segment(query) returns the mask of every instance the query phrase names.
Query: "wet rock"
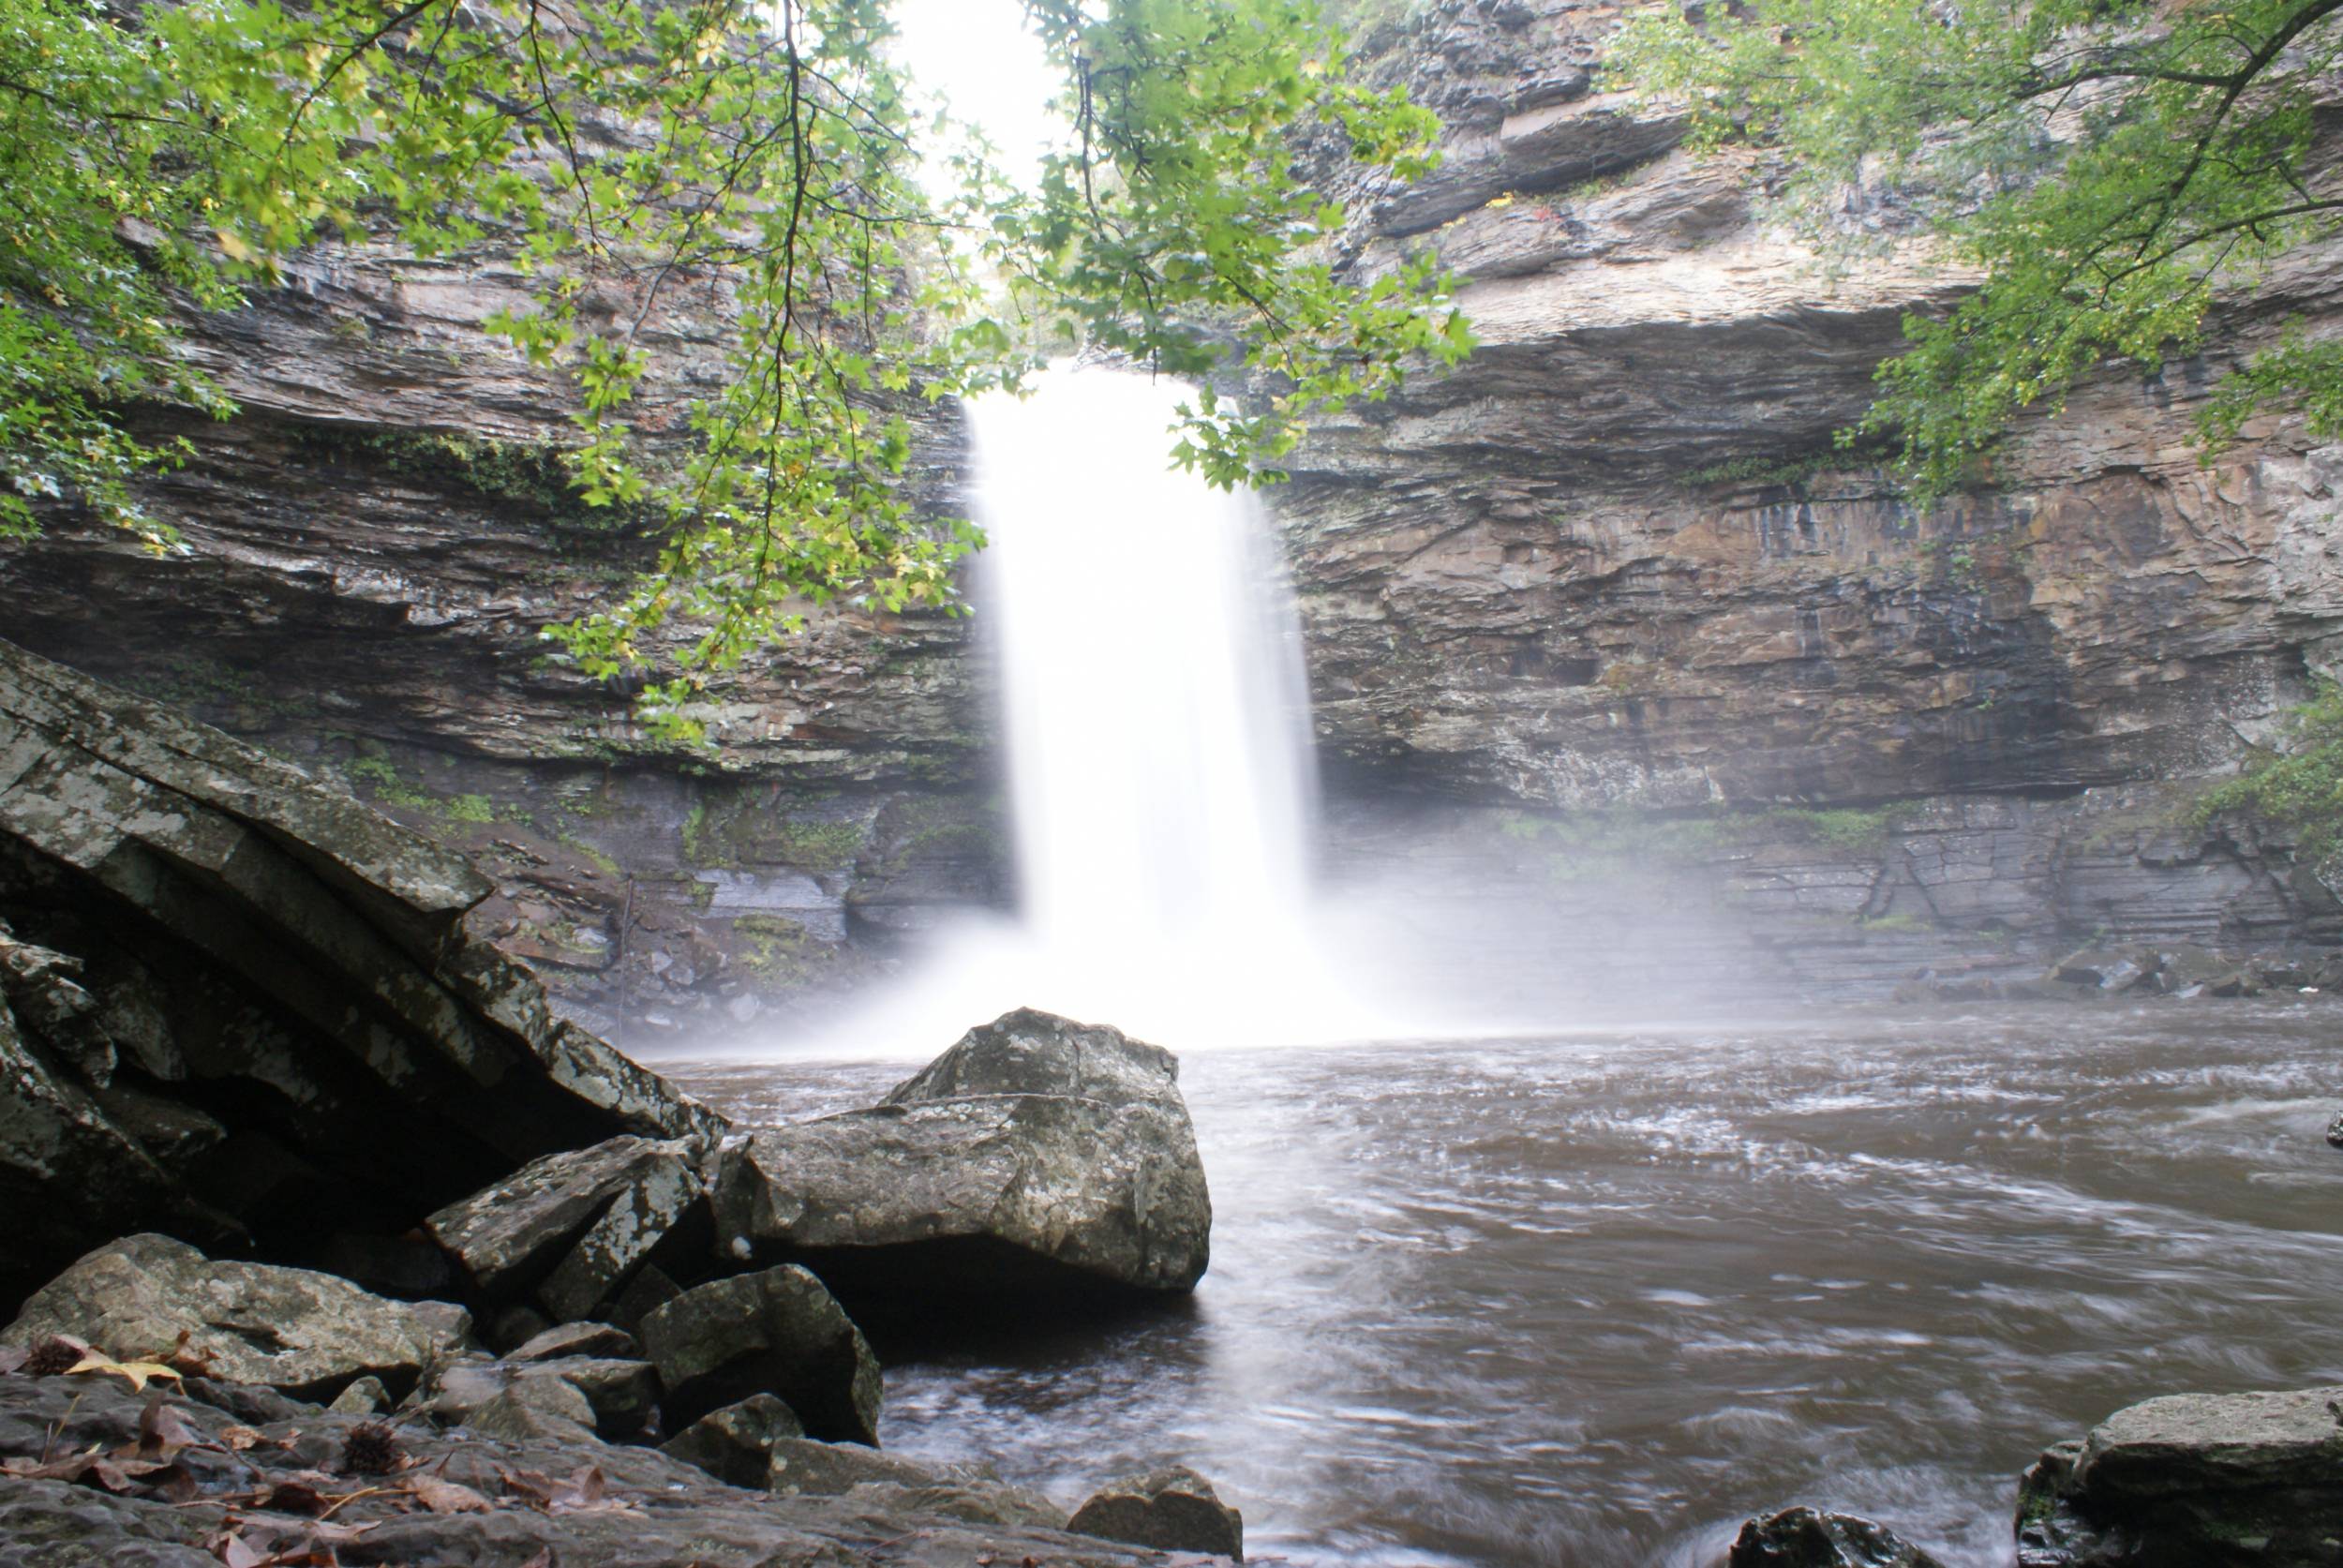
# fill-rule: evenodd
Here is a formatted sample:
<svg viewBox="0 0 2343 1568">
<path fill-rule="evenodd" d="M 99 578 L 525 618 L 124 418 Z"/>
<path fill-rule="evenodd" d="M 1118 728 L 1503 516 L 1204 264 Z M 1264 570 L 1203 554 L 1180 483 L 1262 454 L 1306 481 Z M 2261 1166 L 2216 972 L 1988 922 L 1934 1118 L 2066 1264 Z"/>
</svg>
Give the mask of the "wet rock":
<svg viewBox="0 0 2343 1568">
<path fill-rule="evenodd" d="M 667 1393 L 670 1422 L 680 1425 L 762 1392 L 782 1398 L 813 1437 L 875 1445 L 882 1390 L 878 1366 L 862 1336 L 820 1280 L 801 1267 L 784 1265 L 697 1286 L 649 1313 L 641 1322 L 641 1338 Z"/>
<path fill-rule="evenodd" d="M 2343 1148 L 2343 1113 L 2338 1113 L 2328 1124 L 2325 1133 L 2325 1138 L 2332 1147 Z"/>
<path fill-rule="evenodd" d="M 2291 1568 L 2336 1562 L 2343 1542 L 2343 1387 L 2225 1396 L 2185 1395 L 2151 1399 L 2115 1412 L 2081 1441 L 2054 1445 L 2027 1471 L 2021 1484 L 2017 1519 L 2018 1559 L 2022 1568 Z"/>
<path fill-rule="evenodd" d="M 1241 1512 L 1221 1502 L 1209 1481 L 1186 1467 L 1170 1466 L 1111 1485 L 1090 1498 L 1073 1515 L 1067 1527 L 1074 1532 L 1108 1540 L 1170 1550 L 1198 1552 L 1243 1560 Z"/>
<path fill-rule="evenodd" d="M 620 1293 L 633 1274 L 664 1244 L 691 1247 L 706 1236 L 669 1238 L 704 1212 L 695 1144 L 622 1136 L 588 1148 L 545 1157 L 430 1217 L 427 1230 L 486 1297 L 506 1300 L 529 1292 L 557 1322 L 582 1319 Z"/>
<path fill-rule="evenodd" d="M 1936 1558 L 1901 1539 L 1887 1528 L 1857 1516 L 1823 1512 L 1802 1506 L 1790 1508 L 1768 1517 L 1747 1520 L 1731 1546 L 1725 1568 L 1944 1568 Z"/>
<path fill-rule="evenodd" d="M 392 1391 L 412 1387 L 425 1367 L 466 1345 L 471 1324 L 467 1312 L 444 1304 L 387 1302 L 333 1276 L 271 1265 L 208 1260 L 196 1248 L 164 1236 L 141 1233 L 94 1250 L 32 1296 L 0 1341 L 24 1345 L 56 1333 L 77 1336 L 122 1358 L 170 1351 L 186 1332 L 188 1352 L 207 1360 L 216 1378 L 272 1387 L 301 1398 L 329 1399 L 361 1378 L 372 1376 Z"/>
<path fill-rule="evenodd" d="M 778 1441 L 803 1437 L 803 1427 L 785 1403 L 770 1394 L 759 1394 L 707 1414 L 661 1445 L 662 1451 L 732 1486 L 765 1490 L 772 1472 L 774 1445 Z"/>
<path fill-rule="evenodd" d="M 724 1153 L 715 1187 L 718 1230 L 735 1258 L 799 1258 L 858 1304 L 890 1295 L 931 1312 L 967 1303 L 1098 1288 L 1174 1292 L 1191 1290 L 1208 1263 L 1211 1212 L 1208 1188 L 1170 1054 L 1106 1031 L 1024 1010 L 978 1030 L 875 1108 L 757 1133 Z"/>
</svg>

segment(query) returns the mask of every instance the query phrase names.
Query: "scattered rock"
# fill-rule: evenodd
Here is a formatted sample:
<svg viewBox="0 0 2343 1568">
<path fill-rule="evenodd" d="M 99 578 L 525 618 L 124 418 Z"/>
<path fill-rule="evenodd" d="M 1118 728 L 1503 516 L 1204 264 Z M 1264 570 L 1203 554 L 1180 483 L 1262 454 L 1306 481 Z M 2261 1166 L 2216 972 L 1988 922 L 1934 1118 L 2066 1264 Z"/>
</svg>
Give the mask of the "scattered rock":
<svg viewBox="0 0 2343 1568">
<path fill-rule="evenodd" d="M 429 1234 L 458 1262 L 480 1292 L 493 1299 L 510 1299 L 533 1289 L 560 1300 L 571 1310 L 556 1312 L 557 1321 L 580 1317 L 618 1289 L 702 1194 L 692 1144 L 620 1136 L 588 1148 L 547 1156 L 429 1217 Z"/>
<path fill-rule="evenodd" d="M 762 1392 L 782 1398 L 813 1437 L 875 1445 L 882 1390 L 878 1365 L 858 1329 L 818 1278 L 801 1267 L 783 1265 L 697 1286 L 647 1315 L 640 1335 L 668 1395 L 669 1418 L 679 1426 Z"/>
<path fill-rule="evenodd" d="M 1209 1481 L 1184 1466 L 1170 1466 L 1111 1485 L 1090 1498 L 1073 1515 L 1067 1526 L 1071 1531 L 1117 1542 L 1171 1550 L 1198 1552 L 1243 1560 L 1241 1512 L 1221 1502 Z"/>
<path fill-rule="evenodd" d="M 759 1394 L 705 1415 L 662 1445 L 662 1451 L 734 1486 L 769 1490 L 775 1442 L 803 1437 L 803 1427 L 785 1403 L 770 1394 Z"/>
<path fill-rule="evenodd" d="M 1764 1518 L 1753 1518 L 1744 1523 L 1731 1548 L 1725 1568 L 1944 1568 L 1938 1559 L 1901 1539 L 1887 1528 L 1857 1516 L 1822 1512 L 1800 1505 Z"/>
<path fill-rule="evenodd" d="M 715 1190 L 719 1231 L 736 1259 L 800 1259 L 858 1304 L 894 1296 L 935 1311 L 1007 1295 L 1021 1302 L 1066 1289 L 1191 1290 L 1209 1262 L 1210 1193 L 1169 1052 L 1025 1009 L 977 1030 L 877 1107 L 755 1134 L 724 1151 Z"/>
<path fill-rule="evenodd" d="M 302 1398 L 329 1400 L 361 1378 L 372 1376 L 392 1391 L 411 1388 L 425 1366 L 466 1345 L 471 1322 L 463 1309 L 439 1303 L 408 1304 L 383 1300 L 333 1276 L 264 1264 L 210 1261 L 191 1246 L 160 1235 L 140 1234 L 98 1247 L 33 1295 L 0 1340 L 23 1346 L 52 1335 L 74 1335 L 124 1358 L 170 1351 L 186 1333 L 187 1353 L 207 1363 L 216 1378 L 268 1386 Z"/>
<path fill-rule="evenodd" d="M 2343 1537 L 2343 1387 L 2228 1396 L 2184 1395 L 2151 1399 L 2115 1412 L 2080 1442 L 2065 1442 L 2047 1450 L 2022 1479 L 2016 1520 L 2021 1568 L 2298 1568 L 2336 1562 Z"/>
<path fill-rule="evenodd" d="M 2343 1148 L 2343 1113 L 2338 1113 L 2329 1123 L 2325 1132 L 2325 1140 L 2333 1146 Z"/>
<path fill-rule="evenodd" d="M 2083 949 L 2067 956 L 2052 966 L 2052 977 L 2059 981 L 2092 986 L 2105 992 L 2117 993 L 2141 988 L 2149 982 L 2156 972 L 2152 956 L 2139 951 Z"/>
<path fill-rule="evenodd" d="M 802 1438 L 780 1438 L 771 1444 L 767 1487 L 778 1495 L 798 1497 L 837 1497 L 855 1506 L 887 1514 L 911 1510 L 939 1513 L 972 1523 L 1061 1530 L 1068 1528 L 1066 1511 L 1037 1492 L 1006 1485 L 986 1466 L 929 1467 L 849 1443 L 826 1443 Z"/>
</svg>

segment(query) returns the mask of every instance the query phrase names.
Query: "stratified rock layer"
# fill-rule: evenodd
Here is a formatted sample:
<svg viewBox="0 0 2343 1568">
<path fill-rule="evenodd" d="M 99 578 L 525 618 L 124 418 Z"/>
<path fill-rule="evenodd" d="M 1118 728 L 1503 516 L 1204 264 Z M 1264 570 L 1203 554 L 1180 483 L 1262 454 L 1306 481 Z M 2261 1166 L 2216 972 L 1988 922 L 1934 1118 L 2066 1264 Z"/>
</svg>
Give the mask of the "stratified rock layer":
<svg viewBox="0 0 2343 1568">
<path fill-rule="evenodd" d="M 620 1134 L 707 1138 L 721 1120 L 589 1034 L 554 1018 L 534 978 L 463 928 L 489 887 L 466 862 L 282 762 L 215 731 L 0 643 L 0 933 L 13 957 L 0 1011 L 0 1186 L 15 1225 L 7 1262 L 19 1283 L 127 1231 L 157 1228 L 200 1240 L 245 1240 L 281 1257 L 321 1254 L 340 1235 L 396 1237 L 436 1207 L 540 1155 Z"/>
</svg>

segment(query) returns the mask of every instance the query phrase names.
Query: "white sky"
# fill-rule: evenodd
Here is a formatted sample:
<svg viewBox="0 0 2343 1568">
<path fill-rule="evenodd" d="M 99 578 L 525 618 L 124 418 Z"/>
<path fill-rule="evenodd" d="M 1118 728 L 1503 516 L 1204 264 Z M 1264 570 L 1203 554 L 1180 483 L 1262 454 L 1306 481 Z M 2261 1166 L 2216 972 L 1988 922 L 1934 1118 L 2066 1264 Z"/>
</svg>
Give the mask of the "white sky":
<svg viewBox="0 0 2343 1568">
<path fill-rule="evenodd" d="M 1057 84 L 1037 39 L 1025 30 L 1020 0 L 896 0 L 891 9 L 901 34 L 901 56 L 918 84 L 947 98 L 955 118 L 978 126 L 996 147 L 1003 172 L 1029 186 L 1037 178 L 1037 157 L 1059 121 L 1046 106 Z"/>
</svg>

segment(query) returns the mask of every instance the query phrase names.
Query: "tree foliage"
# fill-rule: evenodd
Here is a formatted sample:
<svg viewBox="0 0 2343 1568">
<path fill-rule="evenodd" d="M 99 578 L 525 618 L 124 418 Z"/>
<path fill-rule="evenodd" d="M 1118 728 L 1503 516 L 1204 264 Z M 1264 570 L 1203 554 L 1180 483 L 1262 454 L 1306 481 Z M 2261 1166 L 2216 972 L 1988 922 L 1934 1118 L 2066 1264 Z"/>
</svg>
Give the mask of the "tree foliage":
<svg viewBox="0 0 2343 1568">
<path fill-rule="evenodd" d="M 978 535 L 918 518 L 903 491 L 915 402 L 1017 383 L 1041 341 L 1091 342 L 1178 376 L 1246 373 L 1273 395 L 1242 407 L 1205 387 L 1186 410 L 1176 454 L 1224 485 L 1271 476 L 1310 411 L 1387 394 L 1411 362 L 1459 358 L 1471 340 L 1430 262 L 1355 290 L 1336 280 L 1320 244 L 1343 215 L 1300 184 L 1291 145 L 1312 121 L 1340 127 L 1354 157 L 1401 177 L 1428 168 L 1436 125 L 1426 112 L 1343 82 L 1340 38 L 1309 0 L 1024 0 L 1028 17 L 1065 72 L 1071 134 L 1030 193 L 964 152 L 943 195 L 918 177 L 915 107 L 881 0 L 201 0 L 150 7 L 135 20 L 88 0 L 0 0 L 0 530 L 29 530 L 39 497 L 79 500 L 167 545 L 169 530 L 139 512 L 130 477 L 185 452 L 142 445 L 121 417 L 142 402 L 228 411 L 228 398 L 177 351 L 185 312 L 231 307 L 305 245 L 389 235 L 422 258 L 486 251 L 519 259 L 530 301 L 485 323 L 535 363 L 574 376 L 581 402 L 567 464 L 587 500 L 659 521 L 657 563 L 614 601 L 555 634 L 568 658 L 599 678 L 644 669 L 682 638 L 647 707 L 673 720 L 702 679 L 796 625 L 804 607 L 847 594 L 885 609 L 954 605 L 952 564 Z M 717 290 L 731 319 L 723 377 L 689 409 L 690 455 L 665 461 L 633 438 L 634 401 L 652 366 L 645 329 L 683 288 Z"/>
<path fill-rule="evenodd" d="M 2256 758 L 2240 776 L 2211 790 L 2198 800 L 2195 814 L 2200 823 L 2233 811 L 2291 827 L 2299 830 L 2298 859 L 2314 866 L 2328 867 L 2343 850 L 2343 686 L 2322 678 L 2309 701 L 2285 714 L 2287 748 Z"/>
<path fill-rule="evenodd" d="M 1891 433 L 1918 488 L 1934 494 L 1962 482 L 2022 409 L 2060 406 L 2078 377 L 2112 357 L 2147 366 L 2199 350 L 2213 300 L 2343 223 L 2343 188 L 2315 151 L 2343 55 L 2343 0 L 2233 0 L 2175 6 L 2161 0 L 1972 0 L 1957 7 L 1893 0 L 1758 0 L 1750 7 L 1666 7 L 1632 22 L 1617 67 L 1638 86 L 1688 97 L 1703 143 L 1739 139 L 1782 151 L 1791 201 L 1818 232 L 1838 229 L 1850 187 L 1887 187 L 1984 281 L 1949 314 L 1907 318 L 1908 351 L 1880 367 L 1881 396 L 1851 440 Z M 2204 422 L 2209 440 L 2228 439 L 2259 408 L 2302 407 L 2319 435 L 2343 435 L 2343 353 L 2335 342 L 2296 339 L 2254 360 L 2227 382 Z"/>
</svg>

